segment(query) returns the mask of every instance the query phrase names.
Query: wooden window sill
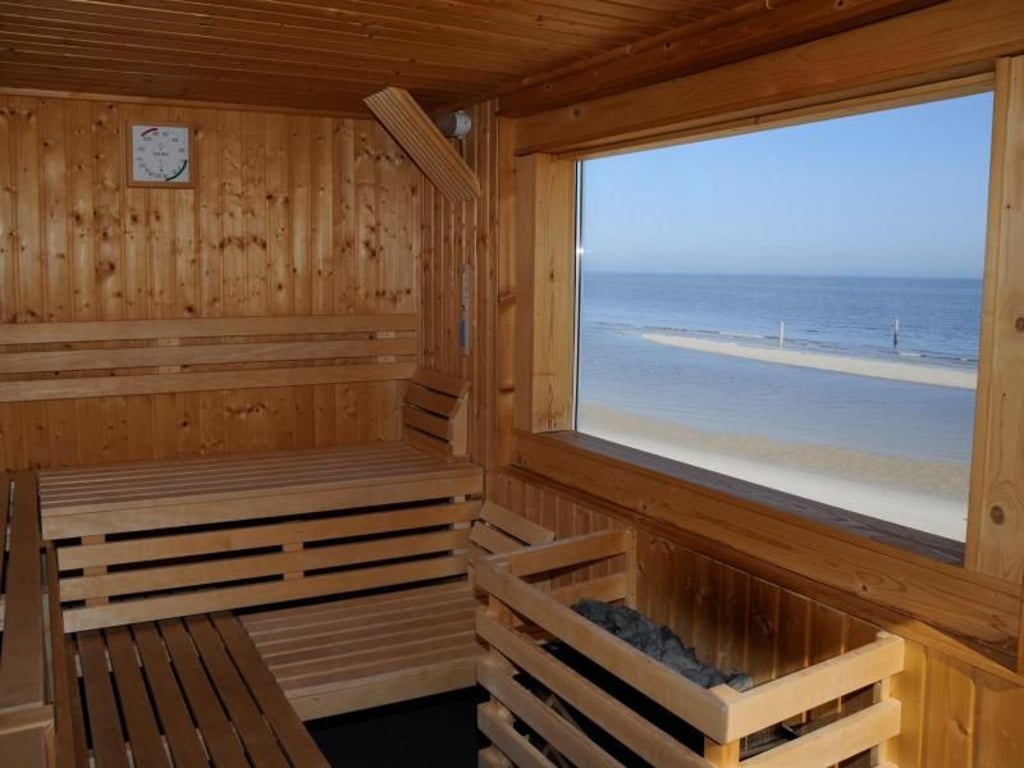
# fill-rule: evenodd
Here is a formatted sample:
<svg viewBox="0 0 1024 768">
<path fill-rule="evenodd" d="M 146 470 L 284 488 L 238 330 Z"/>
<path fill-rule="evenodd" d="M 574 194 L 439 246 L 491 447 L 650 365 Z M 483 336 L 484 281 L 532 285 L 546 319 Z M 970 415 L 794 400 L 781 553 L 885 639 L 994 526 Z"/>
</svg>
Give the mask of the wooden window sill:
<svg viewBox="0 0 1024 768">
<path fill-rule="evenodd" d="M 518 431 L 513 440 L 512 466 L 626 510 L 640 527 L 648 522 L 706 540 L 740 555 L 739 560 L 760 561 L 914 619 L 939 630 L 933 639 L 954 655 L 971 657 L 981 654 L 1004 668 L 1014 669 L 1021 607 L 1020 585 L 962 568 L 963 544 L 844 511 L 573 431 L 534 434 Z"/>
</svg>

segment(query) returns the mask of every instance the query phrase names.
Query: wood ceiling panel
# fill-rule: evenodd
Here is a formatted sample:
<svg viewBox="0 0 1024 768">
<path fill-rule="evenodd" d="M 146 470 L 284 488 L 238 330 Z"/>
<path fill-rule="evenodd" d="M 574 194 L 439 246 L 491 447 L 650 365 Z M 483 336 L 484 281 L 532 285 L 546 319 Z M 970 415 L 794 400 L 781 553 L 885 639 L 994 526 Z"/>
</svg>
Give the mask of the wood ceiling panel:
<svg viewBox="0 0 1024 768">
<path fill-rule="evenodd" d="M 365 114 L 362 98 L 389 84 L 408 89 L 428 108 L 463 104 L 516 87 L 544 73 L 640 39 L 726 14 L 753 12 L 764 0 L 23 0 L 0 0 L 0 86 L 167 99 L 189 99 Z"/>
</svg>

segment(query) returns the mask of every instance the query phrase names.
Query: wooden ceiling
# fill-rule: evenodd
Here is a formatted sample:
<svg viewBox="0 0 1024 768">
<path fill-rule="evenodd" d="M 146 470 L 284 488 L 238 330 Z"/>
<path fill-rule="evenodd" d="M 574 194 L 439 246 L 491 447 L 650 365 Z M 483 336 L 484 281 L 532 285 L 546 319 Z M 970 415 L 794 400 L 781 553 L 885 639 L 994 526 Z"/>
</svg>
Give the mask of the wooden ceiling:
<svg viewBox="0 0 1024 768">
<path fill-rule="evenodd" d="M 291 108 L 346 114 L 366 114 L 362 98 L 388 85 L 409 89 L 425 108 L 464 106 L 500 94 L 503 114 L 525 115 L 695 72 L 932 5 L 943 0 L 0 0 L 0 87 Z"/>
<path fill-rule="evenodd" d="M 363 113 L 362 98 L 388 84 L 411 90 L 426 107 L 466 104 L 518 85 L 526 79 L 634 41 L 765 4 L 763 0 L 47 0 L 0 0 L 0 86 L 171 99 L 184 99 Z"/>
</svg>

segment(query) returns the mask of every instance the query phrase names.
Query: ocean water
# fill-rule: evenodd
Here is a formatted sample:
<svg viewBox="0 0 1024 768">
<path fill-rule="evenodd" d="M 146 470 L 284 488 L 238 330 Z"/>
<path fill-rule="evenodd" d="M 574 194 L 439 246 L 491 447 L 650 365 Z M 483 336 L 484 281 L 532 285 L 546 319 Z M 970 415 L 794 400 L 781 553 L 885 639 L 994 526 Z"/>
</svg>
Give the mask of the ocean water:
<svg viewBox="0 0 1024 768">
<path fill-rule="evenodd" d="M 642 339 L 644 333 L 667 333 L 777 348 L 780 321 L 785 321 L 785 347 L 789 349 L 975 370 L 977 366 L 981 292 L 981 280 L 838 277 L 731 276 L 586 272 L 582 275 L 579 364 L 579 399 L 652 415 L 702 430 L 738 436 L 751 435 L 893 456 L 944 460 L 966 465 L 970 459 L 975 400 L 974 391 L 877 379 L 746 360 L 664 346 Z M 893 327 L 899 318 L 899 346 L 893 347 Z"/>
</svg>

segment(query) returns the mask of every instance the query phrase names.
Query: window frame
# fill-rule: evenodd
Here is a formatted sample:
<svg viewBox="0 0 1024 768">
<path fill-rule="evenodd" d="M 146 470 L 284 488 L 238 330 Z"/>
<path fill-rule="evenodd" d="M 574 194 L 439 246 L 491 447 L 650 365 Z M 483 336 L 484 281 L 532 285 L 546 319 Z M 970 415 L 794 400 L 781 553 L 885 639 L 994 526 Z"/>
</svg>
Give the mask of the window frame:
<svg viewBox="0 0 1024 768">
<path fill-rule="evenodd" d="M 1007 149 L 1006 121 L 1024 110 L 1023 60 L 1003 59 L 979 73 L 904 89 L 889 88 L 864 96 L 774 112 L 636 139 L 611 137 L 600 146 L 563 154 L 531 153 L 515 157 L 517 302 L 514 430 L 508 464 L 630 511 L 638 520 L 670 525 L 718 545 L 730 546 L 748 557 L 770 561 L 831 588 L 852 594 L 961 638 L 981 657 L 1024 674 L 1021 627 L 1021 581 L 981 567 L 986 513 L 992 448 L 1005 442 L 989 415 L 994 394 L 996 333 L 993 311 L 1006 287 L 998 288 L 994 275 L 1001 273 L 1007 226 L 1000 224 L 1011 152 Z M 995 107 L 977 411 L 972 459 L 968 538 L 962 565 L 953 563 L 950 551 L 937 551 L 927 535 L 792 496 L 575 432 L 576 323 L 577 160 L 931 101 L 994 89 Z M 565 305 L 571 305 L 571 323 L 565 318 Z M 574 330 L 558 337 L 559 327 Z"/>
</svg>

